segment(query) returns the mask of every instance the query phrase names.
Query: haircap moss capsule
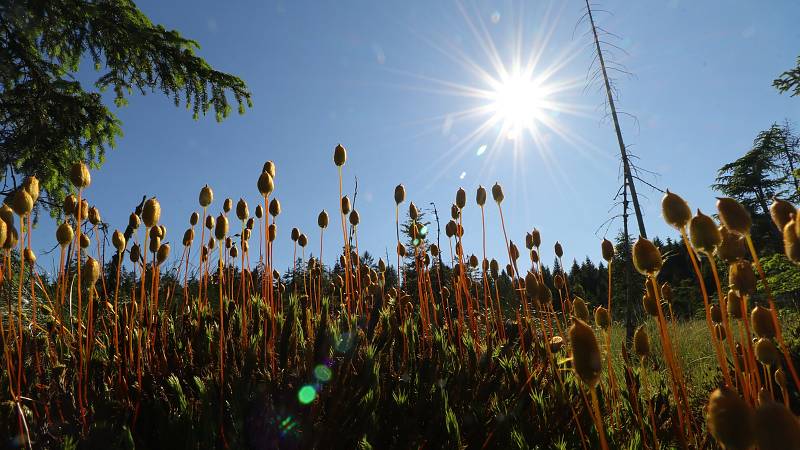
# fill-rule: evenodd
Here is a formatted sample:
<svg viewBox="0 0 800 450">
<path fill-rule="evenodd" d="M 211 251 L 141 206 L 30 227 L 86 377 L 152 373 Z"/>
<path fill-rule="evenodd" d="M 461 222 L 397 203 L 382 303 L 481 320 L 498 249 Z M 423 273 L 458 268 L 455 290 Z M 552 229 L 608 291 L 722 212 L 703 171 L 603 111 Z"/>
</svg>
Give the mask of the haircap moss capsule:
<svg viewBox="0 0 800 450">
<path fill-rule="evenodd" d="M 244 221 L 248 219 L 249 215 L 249 209 L 246 201 L 242 198 L 240 198 L 237 203 L 236 208 L 236 213 L 237 217 L 240 221 Z"/>
<path fill-rule="evenodd" d="M 356 226 L 360 223 L 360 218 L 359 214 L 357 210 L 353 210 L 349 215 L 349 221 L 352 226 Z"/>
<path fill-rule="evenodd" d="M 644 325 L 640 325 L 636 330 L 634 334 L 633 345 L 635 354 L 641 358 L 649 357 L 651 350 L 650 341 Z"/>
<path fill-rule="evenodd" d="M 800 450 L 800 423 L 795 415 L 784 405 L 767 398 L 757 407 L 754 416 L 755 441 L 759 450 Z"/>
<path fill-rule="evenodd" d="M 223 202 L 223 212 L 226 214 L 230 212 L 231 211 L 233 206 L 232 199 L 228 198 L 226 198 Z"/>
<path fill-rule="evenodd" d="M 456 194 L 455 203 L 459 209 L 463 209 L 465 207 L 466 203 L 466 193 L 464 189 L 460 187 L 459 188 Z"/>
<path fill-rule="evenodd" d="M 25 191 L 31 196 L 33 203 L 36 203 L 39 197 L 40 191 L 40 187 L 38 178 L 34 176 L 29 176 L 24 179 L 22 186 Z"/>
<path fill-rule="evenodd" d="M 194 227 L 199 221 L 199 214 L 196 212 L 192 212 L 190 216 L 189 222 L 192 227 Z"/>
<path fill-rule="evenodd" d="M 260 204 L 256 206 L 255 213 L 256 218 L 261 219 L 263 216 L 263 208 Z"/>
<path fill-rule="evenodd" d="M 347 215 L 351 210 L 351 203 L 349 198 L 346 195 L 341 198 L 340 206 L 342 214 Z"/>
<path fill-rule="evenodd" d="M 537 264 L 539 261 L 539 257 L 538 253 L 535 249 L 531 249 L 530 252 L 530 258 L 532 263 Z"/>
<path fill-rule="evenodd" d="M 595 308 L 594 315 L 595 324 L 599 327 L 604 330 L 608 330 L 611 324 L 611 320 L 609 312 L 604 306 L 599 306 Z"/>
<path fill-rule="evenodd" d="M 775 197 L 769 209 L 772 220 L 778 230 L 783 230 L 786 225 L 797 212 L 796 208 L 789 202 Z"/>
<path fill-rule="evenodd" d="M 646 292 L 643 296 L 642 302 L 643 308 L 647 314 L 654 317 L 658 317 L 658 305 L 655 296 L 648 292 Z"/>
<path fill-rule="evenodd" d="M 123 252 L 126 246 L 126 240 L 122 232 L 116 229 L 112 235 L 112 243 L 115 249 L 119 252 Z M 71 234 L 71 229 L 70 232 Z"/>
<path fill-rule="evenodd" d="M 660 271 L 663 263 L 660 251 L 652 242 L 645 238 L 641 237 L 635 242 L 633 249 L 633 262 L 636 269 L 643 275 L 654 276 Z"/>
<path fill-rule="evenodd" d="M 772 318 L 772 315 L 770 310 L 759 305 L 756 305 L 752 310 L 750 316 L 750 320 L 753 328 L 753 332 L 758 336 L 762 338 L 772 338 L 776 336 L 776 332 Z"/>
<path fill-rule="evenodd" d="M 29 193 L 24 189 L 19 188 L 12 195 L 10 203 L 12 209 L 16 214 L 20 216 L 24 216 L 31 212 L 33 208 L 33 200 Z"/>
<path fill-rule="evenodd" d="M 585 300 L 580 297 L 575 296 L 573 301 L 572 306 L 573 315 L 579 319 L 583 321 L 588 323 L 589 319 L 589 311 Z"/>
<path fill-rule="evenodd" d="M 394 193 L 394 198 L 395 202 L 397 205 L 401 204 L 405 200 L 405 196 L 406 194 L 404 186 L 402 184 L 398 184 L 395 188 Z"/>
<path fill-rule="evenodd" d="M 704 214 L 698 208 L 696 216 L 692 217 L 689 223 L 689 231 L 691 243 L 694 248 L 710 257 L 722 241 L 721 235 L 717 227 L 712 218 Z"/>
<path fill-rule="evenodd" d="M 532 250 L 534 246 L 533 247 L 532 237 L 531 233 L 526 233 L 525 238 L 525 246 L 528 250 Z"/>
<path fill-rule="evenodd" d="M 573 324 L 569 329 L 569 337 L 572 347 L 572 362 L 574 371 L 583 382 L 591 388 L 595 387 L 600 379 L 602 367 L 600 350 L 595 336 L 590 326 L 580 319 L 574 319 Z"/>
<path fill-rule="evenodd" d="M 199 196 L 199 203 L 201 207 L 206 208 L 212 203 L 213 199 L 213 192 L 211 188 L 206 184 L 200 191 Z"/>
<path fill-rule="evenodd" d="M 182 240 L 182 244 L 187 247 L 191 245 L 193 241 L 194 237 L 194 231 L 192 228 L 188 228 L 185 232 Z"/>
<path fill-rule="evenodd" d="M 262 172 L 257 182 L 257 187 L 262 196 L 266 197 L 271 194 L 274 189 L 274 184 L 273 177 L 267 172 Z"/>
<path fill-rule="evenodd" d="M 666 302 L 670 302 L 671 303 L 673 299 L 673 291 L 669 282 L 665 282 L 660 286 L 660 290 L 661 296 Z"/>
<path fill-rule="evenodd" d="M 771 339 L 762 337 L 757 340 L 755 347 L 755 355 L 757 360 L 768 367 L 772 367 L 778 364 L 780 360 L 780 355 L 777 348 Z"/>
<path fill-rule="evenodd" d="M 661 202 L 662 214 L 666 222 L 673 227 L 679 230 L 683 230 L 689 222 L 691 218 L 691 211 L 687 202 L 679 196 L 667 190 Z"/>
<path fill-rule="evenodd" d="M 323 229 L 327 228 L 327 227 L 329 223 L 329 218 L 328 213 L 324 210 L 323 210 L 319 213 L 318 218 L 318 226 Z"/>
<path fill-rule="evenodd" d="M 217 218 L 214 233 L 217 240 L 223 240 L 228 233 L 229 227 L 227 218 L 224 214 L 220 214 Z"/>
<path fill-rule="evenodd" d="M 80 241 L 79 243 L 81 248 L 84 249 L 88 248 L 90 244 L 90 240 L 87 234 L 81 234 L 80 237 Z"/>
<path fill-rule="evenodd" d="M 487 192 L 485 188 L 481 185 L 477 188 L 476 197 L 476 202 L 480 207 L 484 207 L 487 197 Z"/>
<path fill-rule="evenodd" d="M 708 403 L 706 417 L 708 428 L 713 437 L 726 449 L 746 450 L 752 446 L 755 440 L 754 415 L 750 406 L 740 398 L 736 392 L 724 387 L 715 390 L 711 395 Z"/>
<path fill-rule="evenodd" d="M 536 248 L 539 248 L 541 244 L 541 235 L 540 231 L 536 228 L 534 228 L 531 233 L 533 246 Z"/>
<path fill-rule="evenodd" d="M 290 236 L 291 240 L 296 242 L 299 238 L 300 234 L 300 232 L 298 228 L 295 227 L 291 229 Z"/>
<path fill-rule="evenodd" d="M 750 213 L 739 202 L 731 198 L 724 197 L 718 198 L 717 207 L 719 213 L 720 221 L 732 232 L 742 235 L 749 235 L 752 224 L 752 219 Z"/>
<path fill-rule="evenodd" d="M 720 306 L 716 304 L 712 304 L 710 308 L 710 314 L 711 318 L 714 323 L 721 323 L 722 321 L 722 314 Z"/>
<path fill-rule="evenodd" d="M 347 155 L 346 149 L 339 143 L 334 150 L 333 160 L 336 166 L 341 167 L 346 163 Z"/>
<path fill-rule="evenodd" d="M 276 175 L 276 167 L 275 163 L 271 160 L 267 160 L 264 164 L 262 168 L 262 172 L 264 172 L 269 173 L 273 179 Z"/>
<path fill-rule="evenodd" d="M 81 189 L 85 188 L 89 186 L 91 182 L 91 176 L 87 165 L 82 162 L 76 162 L 71 166 L 70 173 L 70 181 L 76 188 Z"/>
<path fill-rule="evenodd" d="M 301 233 L 298 239 L 298 243 L 301 247 L 305 247 L 308 243 L 308 240 L 306 235 Z"/>
<path fill-rule="evenodd" d="M 269 206 L 269 212 L 270 214 L 273 218 L 278 216 L 281 212 L 281 205 L 280 201 L 276 198 L 274 198 L 270 201 Z"/>
<path fill-rule="evenodd" d="M 132 263 L 137 263 L 139 260 L 141 255 L 141 251 L 139 245 L 136 243 L 134 243 L 129 251 L 129 258 Z"/>
<path fill-rule="evenodd" d="M 268 230 L 268 238 L 269 242 L 274 242 L 277 236 L 277 224 L 273 223 L 269 225 Z M 302 237 L 302 234 L 298 236 L 298 242 L 301 235 Z"/>
<path fill-rule="evenodd" d="M 729 285 L 734 289 L 742 296 L 746 296 L 755 292 L 756 286 L 756 277 L 750 262 L 745 260 L 739 260 L 729 265 Z"/>
<path fill-rule="evenodd" d="M 504 200 L 504 196 L 503 191 L 501 186 L 496 182 L 491 189 L 492 191 L 493 200 L 497 203 L 500 204 Z"/>
<path fill-rule="evenodd" d="M 405 257 L 406 253 L 405 245 L 404 247 L 403 244 L 398 242 L 397 247 L 397 254 L 401 257 Z"/>
<path fill-rule="evenodd" d="M 158 249 L 157 248 L 156 261 L 157 265 L 161 265 L 168 259 L 170 251 L 170 247 L 168 243 L 163 243 L 165 244 L 160 245 Z"/>
<path fill-rule="evenodd" d="M 70 194 L 65 197 L 63 207 L 63 211 L 65 215 L 74 215 L 77 203 L 77 199 L 74 194 Z"/>
<path fill-rule="evenodd" d="M 0 220 L 0 247 L 4 243 L 8 235 L 8 227 L 5 222 L 5 221 Z M 58 237 L 58 233 L 57 231 L 57 235 Z M 71 236 L 70 239 L 71 241 Z"/>
<path fill-rule="evenodd" d="M 89 222 L 93 225 L 99 225 L 101 222 L 101 216 L 98 209 L 94 206 L 90 206 L 88 213 L 88 218 Z"/>
<path fill-rule="evenodd" d="M 15 227 L 11 225 L 6 224 L 6 237 L 3 243 L 3 249 L 7 250 L 11 250 L 17 245 L 19 237 L 18 233 Z"/>
<path fill-rule="evenodd" d="M 101 269 L 100 265 L 96 260 L 91 257 L 88 257 L 83 266 L 82 271 L 82 279 L 85 285 L 91 289 L 93 285 L 97 282 L 99 278 L 101 273 Z"/>
<path fill-rule="evenodd" d="M 145 226 L 149 228 L 155 226 L 159 222 L 161 211 L 160 205 L 158 201 L 155 197 L 153 197 L 145 201 L 143 208 L 142 215 L 142 221 L 144 222 Z"/>
<path fill-rule="evenodd" d="M 230 247 L 229 253 L 230 257 L 235 259 L 236 258 L 238 257 L 238 248 L 234 245 Z"/>
<path fill-rule="evenodd" d="M 152 253 L 156 253 L 161 245 L 161 238 L 157 236 L 150 238 L 149 245 L 149 251 Z"/>
<path fill-rule="evenodd" d="M 730 231 L 724 226 L 720 226 L 719 229 L 721 238 L 721 242 L 717 248 L 716 255 L 725 261 L 731 263 L 739 259 L 745 258 L 747 254 L 747 250 L 744 237 Z"/>
<path fill-rule="evenodd" d="M 554 251 L 557 257 L 561 258 L 563 255 L 563 247 L 557 240 L 554 246 Z"/>
<path fill-rule="evenodd" d="M 791 219 L 785 226 L 782 233 L 783 237 L 784 251 L 787 258 L 794 263 L 800 263 L 800 237 L 797 233 L 797 228 L 795 223 L 795 219 Z"/>
<path fill-rule="evenodd" d="M 130 213 L 128 225 L 132 230 L 137 230 L 140 225 L 140 220 L 139 216 L 134 213 Z"/>
<path fill-rule="evenodd" d="M 215 221 L 213 216 L 212 215 L 208 215 L 207 217 L 206 215 L 205 226 L 206 228 L 210 230 L 214 229 L 215 225 Z"/>
</svg>

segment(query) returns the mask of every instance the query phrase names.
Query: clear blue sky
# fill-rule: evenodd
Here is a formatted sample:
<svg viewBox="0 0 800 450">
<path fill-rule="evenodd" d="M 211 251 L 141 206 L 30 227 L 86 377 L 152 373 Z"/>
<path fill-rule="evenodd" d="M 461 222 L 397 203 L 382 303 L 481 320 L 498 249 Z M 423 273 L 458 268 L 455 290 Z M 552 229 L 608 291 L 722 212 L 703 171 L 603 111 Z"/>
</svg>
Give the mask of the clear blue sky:
<svg viewBox="0 0 800 450">
<path fill-rule="evenodd" d="M 432 1 L 375 2 L 371 1 L 137 1 L 152 20 L 200 42 L 200 54 L 216 68 L 241 76 L 252 90 L 255 107 L 218 125 L 211 116 L 197 121 L 162 95 L 132 96 L 128 107 L 117 110 L 125 133 L 86 193 L 112 227 L 124 228 L 129 212 L 144 194 L 159 196 L 163 210 L 162 218 L 176 253 L 200 188 L 207 182 L 216 191 L 212 211 L 218 212 L 225 197 L 246 197 L 253 211 L 259 198 L 255 183 L 265 160 L 277 162 L 276 194 L 283 204 L 276 250 L 279 266 L 291 264 L 290 227 L 297 226 L 308 233 L 315 254 L 319 244 L 316 218 L 320 209 L 337 212 L 337 173 L 330 156 L 339 141 L 349 150 L 344 189 L 352 193 L 354 176 L 359 182 L 357 207 L 361 216 L 360 247 L 380 256 L 394 246 L 393 186 L 404 182 L 409 199 L 422 206 L 434 201 L 445 221 L 459 185 L 468 190 L 465 239 L 468 251 L 479 254 L 480 216 L 474 201 L 475 187 L 500 181 L 507 195 L 503 205 L 510 237 L 521 244 L 525 232 L 535 226 L 543 233 L 545 263 L 553 260 L 552 245 L 557 238 L 564 244 L 567 259 L 599 258 L 600 225 L 617 211 L 609 212 L 619 183 L 617 146 L 610 121 L 603 121 L 602 92 L 595 88 L 584 90 L 585 75 L 592 57 L 586 23 L 578 24 L 584 2 L 474 2 Z M 709 188 L 719 167 L 745 153 L 759 131 L 787 118 L 800 125 L 800 99 L 778 94 L 770 82 L 793 65 L 800 51 L 800 4 L 794 1 L 670 1 L 654 2 L 601 1 L 613 15 L 598 13 L 598 23 L 622 38 L 610 41 L 628 52 L 615 55 L 635 77 L 620 77 L 619 108 L 638 117 L 638 124 L 624 117 L 623 131 L 641 166 L 660 174 L 648 180 L 683 195 L 693 206 L 712 212 L 715 194 Z M 482 47 L 489 35 L 505 65 L 511 63 L 516 35 L 523 55 L 539 48 L 539 68 L 559 66 L 547 83 L 573 86 L 550 96 L 552 101 L 570 105 L 570 111 L 547 112 L 548 119 L 566 132 L 566 138 L 544 126 L 537 145 L 528 138 L 515 153 L 513 140 L 502 139 L 493 147 L 496 129 L 457 148 L 453 146 L 478 127 L 486 118 L 446 119 L 454 113 L 486 102 L 447 93 L 443 82 L 480 87 L 483 81 L 452 57 L 459 54 L 492 73 L 492 62 Z M 659 217 L 660 194 L 640 184 L 647 229 L 651 235 L 673 235 Z M 497 210 L 492 202 L 487 210 L 489 256 L 502 256 L 504 251 Z M 341 232 L 333 219 L 326 238 L 326 253 L 331 256 L 341 244 Z M 43 220 L 38 242 L 52 237 L 52 225 Z M 615 221 L 609 235 L 622 225 Z"/>
</svg>

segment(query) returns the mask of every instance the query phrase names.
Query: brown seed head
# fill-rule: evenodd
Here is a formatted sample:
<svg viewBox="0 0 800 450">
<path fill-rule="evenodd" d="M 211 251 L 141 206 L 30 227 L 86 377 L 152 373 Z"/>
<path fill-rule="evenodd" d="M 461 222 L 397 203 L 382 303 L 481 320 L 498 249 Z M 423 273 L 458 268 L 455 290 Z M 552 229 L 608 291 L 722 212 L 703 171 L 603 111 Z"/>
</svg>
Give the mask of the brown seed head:
<svg viewBox="0 0 800 450">
<path fill-rule="evenodd" d="M 687 202 L 679 196 L 667 190 L 662 200 L 662 214 L 666 222 L 670 225 L 679 230 L 683 230 L 691 218 L 691 211 Z"/>
<path fill-rule="evenodd" d="M 38 178 L 34 176 L 29 176 L 24 179 L 22 187 L 26 190 L 31 197 L 34 204 L 38 200 L 40 192 L 40 187 Z"/>
<path fill-rule="evenodd" d="M 633 345 L 635 354 L 641 358 L 648 357 L 650 354 L 651 350 L 649 337 L 643 324 L 636 329 L 634 334 Z"/>
<path fill-rule="evenodd" d="M 456 193 L 455 202 L 456 206 L 460 209 L 464 208 L 466 204 L 466 193 L 464 189 L 460 187 L 459 188 Z"/>
<path fill-rule="evenodd" d="M 346 161 L 347 157 L 347 153 L 345 148 L 340 144 L 335 147 L 333 159 L 336 166 L 340 167 L 344 165 Z"/>
<path fill-rule="evenodd" d="M 657 275 L 662 266 L 662 260 L 660 251 L 652 242 L 645 238 L 640 237 L 633 246 L 633 263 L 637 270 L 644 275 L 653 276 Z"/>
<path fill-rule="evenodd" d="M 227 236 L 229 229 L 228 219 L 224 214 L 220 214 L 217 218 L 214 233 L 217 240 L 223 240 Z"/>
<path fill-rule="evenodd" d="M 573 369 L 578 376 L 585 384 L 591 388 L 595 387 L 600 379 L 602 367 L 600 350 L 595 336 L 590 326 L 580 319 L 574 319 L 573 324 L 569 329 L 569 337 L 572 347 L 572 357 Z"/>
<path fill-rule="evenodd" d="M 778 230 L 783 230 L 786 225 L 791 219 L 792 215 L 796 215 L 796 210 L 792 204 L 784 200 L 779 199 L 775 197 L 769 209 L 771 217 Z"/>
<path fill-rule="evenodd" d="M 492 195 L 495 202 L 499 204 L 504 200 L 504 196 L 502 188 L 499 184 L 500 183 L 495 183 L 492 188 Z"/>
<path fill-rule="evenodd" d="M 740 398 L 736 392 L 724 387 L 717 389 L 711 394 L 707 408 L 706 418 L 709 431 L 724 448 L 732 450 L 747 450 L 754 444 L 754 415 L 750 406 Z"/>
<path fill-rule="evenodd" d="M 737 201 L 731 198 L 718 198 L 717 206 L 720 219 L 723 225 L 731 231 L 738 234 L 743 235 L 749 234 L 752 224 L 752 219 L 750 213 Z"/>
<path fill-rule="evenodd" d="M 213 192 L 211 188 L 206 184 L 200 191 L 199 196 L 199 203 L 201 207 L 206 208 L 212 203 L 213 199 Z"/>
<path fill-rule="evenodd" d="M 594 318 L 596 325 L 602 329 L 606 330 L 610 327 L 611 321 L 610 313 L 606 308 L 602 306 L 598 306 L 594 312 Z"/>
<path fill-rule="evenodd" d="M 768 367 L 774 367 L 780 360 L 780 355 L 778 350 L 774 343 L 768 338 L 761 337 L 756 343 L 755 348 L 755 355 L 757 360 Z"/>
<path fill-rule="evenodd" d="M 183 246 L 189 246 L 192 244 L 194 237 L 194 231 L 191 227 L 185 231 L 182 241 Z"/>
<path fill-rule="evenodd" d="M 327 227 L 329 223 L 329 217 L 326 211 L 322 210 L 319 214 L 318 217 L 318 226 L 323 229 L 327 228 Z"/>
<path fill-rule="evenodd" d="M 85 188 L 89 186 L 91 182 L 91 176 L 87 165 L 82 162 L 76 162 L 71 166 L 70 173 L 70 181 L 76 188 L 81 189 Z"/>
<path fill-rule="evenodd" d="M 487 192 L 485 188 L 481 185 L 477 188 L 476 197 L 476 202 L 480 207 L 484 207 L 487 197 Z"/>
<path fill-rule="evenodd" d="M 274 189 L 274 184 L 273 177 L 267 172 L 262 172 L 257 182 L 257 187 L 262 196 L 266 197 L 270 195 Z"/>
<path fill-rule="evenodd" d="M 761 403 L 755 411 L 755 434 L 756 444 L 759 450 L 800 450 L 800 423 L 795 415 L 782 404 L 770 399 Z"/>
<path fill-rule="evenodd" d="M 131 248 L 129 252 L 129 258 L 131 262 L 136 263 L 139 261 L 141 255 L 141 251 L 139 245 L 136 243 L 134 243 Z"/>
<path fill-rule="evenodd" d="M 140 220 L 139 216 L 134 213 L 130 213 L 132 214 L 129 217 L 129 221 L 128 226 L 133 230 L 139 229 L 138 228 L 140 224 Z"/>
<path fill-rule="evenodd" d="M 240 198 L 237 203 L 236 208 L 236 213 L 237 217 L 240 221 L 244 221 L 248 219 L 249 215 L 249 210 L 247 202 L 242 198 Z"/>
<path fill-rule="evenodd" d="M 123 252 L 126 246 L 126 239 L 122 232 L 116 229 L 112 235 L 112 243 L 115 249 L 119 252 Z"/>
<path fill-rule="evenodd" d="M 166 243 L 161 245 L 160 245 L 157 251 L 156 259 L 157 265 L 161 265 L 166 261 L 169 256 L 170 250 L 170 245 Z"/>
<path fill-rule="evenodd" d="M 351 210 L 351 203 L 349 198 L 345 194 L 345 196 L 341 198 L 341 206 L 340 204 L 342 214 L 347 215 Z"/>
<path fill-rule="evenodd" d="M 610 262 L 614 259 L 615 249 L 613 243 L 607 239 L 603 239 L 601 246 L 601 253 L 604 260 Z"/>
<path fill-rule="evenodd" d="M 264 172 L 269 173 L 272 178 L 275 178 L 276 174 L 276 167 L 275 163 L 271 160 L 267 160 L 264 164 L 262 168 L 262 172 Z"/>
<path fill-rule="evenodd" d="M 691 242 L 694 248 L 708 256 L 712 256 L 722 240 L 719 230 L 711 217 L 704 215 L 698 208 L 697 215 L 693 216 L 689 224 L 689 232 Z"/>
<path fill-rule="evenodd" d="M 756 277 L 750 262 L 745 260 L 738 260 L 729 266 L 729 285 L 738 292 L 740 296 L 746 296 L 755 292 L 756 286 Z"/>
<path fill-rule="evenodd" d="M 271 216 L 276 217 L 281 213 L 281 206 L 280 201 L 276 198 L 274 198 L 270 201 L 269 206 L 269 212 Z"/>
<path fill-rule="evenodd" d="M 12 195 L 10 202 L 9 202 L 12 209 L 16 214 L 20 216 L 24 216 L 31 212 L 33 208 L 33 199 L 25 189 L 17 189 Z"/>
<path fill-rule="evenodd" d="M 396 204 L 398 205 L 404 202 L 406 194 L 404 186 L 402 184 L 398 184 L 395 188 L 394 193 L 394 199 Z"/>
<path fill-rule="evenodd" d="M 576 296 L 572 303 L 572 311 L 574 316 L 581 320 L 585 322 L 589 322 L 589 310 L 587 305 L 585 301 L 580 297 Z"/>
<path fill-rule="evenodd" d="M 145 202 L 143 207 L 142 214 L 142 221 L 144 222 L 145 226 L 149 228 L 155 226 L 159 222 L 160 218 L 161 210 L 160 205 L 158 201 L 154 196 Z"/>
<path fill-rule="evenodd" d="M 776 336 L 776 332 L 772 318 L 772 315 L 770 310 L 759 305 L 756 305 L 751 312 L 750 319 L 753 330 L 756 335 L 762 338 L 772 338 Z"/>
</svg>

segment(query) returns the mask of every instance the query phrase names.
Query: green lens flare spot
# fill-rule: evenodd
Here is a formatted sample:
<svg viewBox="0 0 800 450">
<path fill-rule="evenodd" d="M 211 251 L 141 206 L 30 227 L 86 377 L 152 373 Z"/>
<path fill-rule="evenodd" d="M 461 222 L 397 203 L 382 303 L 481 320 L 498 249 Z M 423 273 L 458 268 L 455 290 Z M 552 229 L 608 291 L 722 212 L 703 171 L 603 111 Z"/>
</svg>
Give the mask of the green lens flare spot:
<svg viewBox="0 0 800 450">
<path fill-rule="evenodd" d="M 315 399 L 317 395 L 316 391 L 314 387 L 309 385 L 305 385 L 299 390 L 298 395 L 298 399 L 301 404 L 306 405 L 312 403 Z"/>
<path fill-rule="evenodd" d="M 331 369 L 324 365 L 317 365 L 314 369 L 314 375 L 317 380 L 321 382 L 326 382 L 330 381 L 332 377 L 332 373 Z"/>
</svg>

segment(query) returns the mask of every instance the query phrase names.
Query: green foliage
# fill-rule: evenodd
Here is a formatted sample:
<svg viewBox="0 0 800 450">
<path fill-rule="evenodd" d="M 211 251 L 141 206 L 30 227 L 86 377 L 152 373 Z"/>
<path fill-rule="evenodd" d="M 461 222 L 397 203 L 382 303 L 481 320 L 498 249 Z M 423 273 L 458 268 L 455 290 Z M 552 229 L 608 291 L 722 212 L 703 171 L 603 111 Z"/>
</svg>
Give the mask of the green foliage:
<svg viewBox="0 0 800 450">
<path fill-rule="evenodd" d="M 791 92 L 790 96 L 796 96 L 800 94 L 800 55 L 797 60 L 797 66 L 782 73 L 778 78 L 773 81 L 773 86 L 782 93 Z"/>
<path fill-rule="evenodd" d="M 791 296 L 795 298 L 800 289 L 800 268 L 788 260 L 784 254 L 777 253 L 772 255 L 762 257 L 760 261 L 767 276 L 767 280 L 773 295 L 779 298 Z M 760 285 L 758 290 L 763 291 L 763 285 Z"/>
<path fill-rule="evenodd" d="M 104 104 L 101 93 L 109 89 L 114 92 L 116 106 L 123 106 L 132 92 L 160 92 L 171 98 L 177 106 L 183 103 L 197 117 L 212 110 L 218 121 L 228 116 L 231 109 L 229 94 L 237 104 L 240 114 L 251 104 L 250 94 L 242 80 L 232 75 L 217 71 L 195 53 L 198 43 L 152 22 L 129 0 L 78 1 L 58 0 L 10 0 L 0 3 L 0 153 L 3 166 L 4 194 L 15 188 L 24 176 L 34 175 L 39 178 L 45 197 L 42 202 L 55 214 L 69 188 L 68 171 L 73 162 L 84 161 L 97 168 L 102 164 L 105 152 L 122 133 L 121 123 L 114 113 Z M 75 77 L 83 62 L 91 62 L 100 75 L 94 84 L 95 90 L 88 90 Z"/>
</svg>

